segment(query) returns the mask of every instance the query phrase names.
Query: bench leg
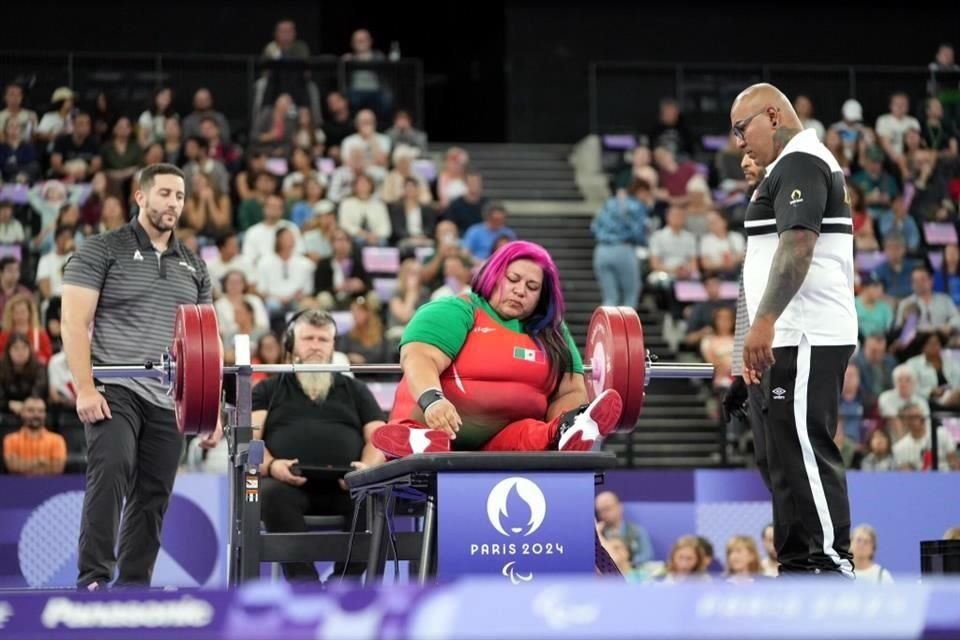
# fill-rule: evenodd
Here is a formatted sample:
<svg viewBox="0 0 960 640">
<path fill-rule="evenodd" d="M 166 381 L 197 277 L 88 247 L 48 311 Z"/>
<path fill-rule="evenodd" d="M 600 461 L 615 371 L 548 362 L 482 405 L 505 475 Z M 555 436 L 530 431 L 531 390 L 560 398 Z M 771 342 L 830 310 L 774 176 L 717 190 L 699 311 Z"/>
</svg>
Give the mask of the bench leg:
<svg viewBox="0 0 960 640">
<path fill-rule="evenodd" d="M 432 559 L 434 542 L 436 510 L 435 497 L 431 496 L 426 499 L 423 527 L 420 558 L 418 564 L 418 582 L 422 584 L 426 582 L 431 572 Z"/>
</svg>

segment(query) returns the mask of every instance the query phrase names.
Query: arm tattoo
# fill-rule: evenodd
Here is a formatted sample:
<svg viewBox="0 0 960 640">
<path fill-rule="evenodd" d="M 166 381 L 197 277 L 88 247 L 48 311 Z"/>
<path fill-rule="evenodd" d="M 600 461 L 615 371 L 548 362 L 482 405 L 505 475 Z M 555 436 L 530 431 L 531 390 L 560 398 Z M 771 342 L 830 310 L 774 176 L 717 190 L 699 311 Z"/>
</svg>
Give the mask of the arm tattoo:
<svg viewBox="0 0 960 640">
<path fill-rule="evenodd" d="M 808 272 L 812 260 L 813 252 L 818 236 L 815 232 L 807 229 L 796 228 L 787 230 L 781 234 L 778 247 L 774 255 L 768 282 L 757 312 L 757 317 L 769 317 L 771 322 L 775 322 L 799 290 Z"/>
</svg>

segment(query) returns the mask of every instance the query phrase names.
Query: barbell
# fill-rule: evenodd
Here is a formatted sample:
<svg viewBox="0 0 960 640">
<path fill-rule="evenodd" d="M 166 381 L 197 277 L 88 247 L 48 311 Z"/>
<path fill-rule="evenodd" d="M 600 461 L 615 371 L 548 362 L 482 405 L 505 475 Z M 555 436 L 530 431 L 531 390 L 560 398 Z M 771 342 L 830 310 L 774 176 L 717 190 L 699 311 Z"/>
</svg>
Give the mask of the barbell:
<svg viewBox="0 0 960 640">
<path fill-rule="evenodd" d="M 399 364 L 341 364 L 329 363 L 265 364 L 225 366 L 217 316 L 213 305 L 180 305 L 176 315 L 174 335 L 170 349 L 157 360 L 136 364 L 97 365 L 92 368 L 95 379 L 157 377 L 170 388 L 179 429 L 186 434 L 201 434 L 215 430 L 220 413 L 223 375 L 247 375 L 255 373 L 346 372 L 374 374 L 379 373 L 403 373 Z M 607 389 L 615 389 L 625 402 L 618 430 L 628 431 L 633 429 L 642 410 L 646 387 L 651 378 L 713 378 L 713 366 L 708 363 L 658 363 L 645 347 L 641 321 L 635 310 L 629 307 L 601 306 L 594 311 L 588 328 L 585 369 L 588 399 L 592 400 Z"/>
</svg>

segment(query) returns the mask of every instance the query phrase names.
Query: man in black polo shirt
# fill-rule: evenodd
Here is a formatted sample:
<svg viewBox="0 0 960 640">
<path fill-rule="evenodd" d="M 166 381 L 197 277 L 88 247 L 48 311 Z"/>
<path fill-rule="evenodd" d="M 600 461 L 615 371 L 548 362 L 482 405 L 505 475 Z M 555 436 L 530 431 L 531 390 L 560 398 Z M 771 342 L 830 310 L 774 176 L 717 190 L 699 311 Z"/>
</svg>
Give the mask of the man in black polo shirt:
<svg viewBox="0 0 960 640">
<path fill-rule="evenodd" d="M 65 265 L 62 304 L 62 332 L 64 348 L 77 391 L 76 412 L 84 423 L 88 450 L 87 479 L 79 543 L 79 587 L 95 591 L 110 582 L 119 563 L 117 585 L 149 585 L 161 540 L 161 525 L 174 482 L 184 441 L 175 422 L 172 400 L 162 382 L 155 378 L 93 380 L 91 364 L 143 362 L 166 350 L 172 342 L 176 311 L 181 304 L 211 303 L 211 284 L 204 263 L 176 239 L 173 233 L 184 206 L 185 186 L 182 170 L 167 164 L 153 164 L 141 170 L 135 195 L 140 212 L 136 219 L 114 231 L 89 238 Z M 126 499 L 117 557 L 114 553 L 123 500 Z M 202 442 L 212 448 L 220 437 L 220 427 Z"/>
<path fill-rule="evenodd" d="M 259 383 L 253 390 L 252 407 L 252 423 L 256 429 L 255 437 L 265 441 L 265 457 L 259 471 L 264 478 L 261 489 L 262 520 L 268 532 L 302 532 L 306 530 L 304 515 L 335 515 L 352 516 L 353 502 L 338 476 L 351 468 L 358 469 L 384 462 L 383 455 L 369 443 L 372 435 L 384 423 L 383 414 L 371 392 L 363 383 L 338 373 L 295 373 L 271 377 Z M 283 340 L 288 361 L 295 363 L 330 363 L 333 355 L 336 327 L 333 318 L 324 311 L 313 310 L 300 313 L 290 321 Z M 312 563 L 285 563 L 283 568 L 287 579 L 318 581 L 318 574 Z M 330 477 L 296 475 L 294 465 L 312 468 L 331 468 Z M 362 572 L 363 564 L 351 564 L 350 573 Z M 338 563 L 335 572 L 343 570 Z"/>
<path fill-rule="evenodd" d="M 735 99 L 729 118 L 740 148 L 767 171 L 746 211 L 747 252 L 743 270 L 744 295 L 751 326 L 743 342 L 743 372 L 751 397 L 751 418 L 760 421 L 765 452 L 758 450 L 758 464 L 765 464 L 773 500 L 774 536 L 781 573 L 838 574 L 853 578 L 852 556 L 849 550 L 850 509 L 843 461 L 834 440 L 844 375 L 859 335 L 854 300 L 853 226 L 843 171 L 812 129 L 805 130 L 788 99 L 773 85 L 759 84 L 749 87 Z"/>
</svg>

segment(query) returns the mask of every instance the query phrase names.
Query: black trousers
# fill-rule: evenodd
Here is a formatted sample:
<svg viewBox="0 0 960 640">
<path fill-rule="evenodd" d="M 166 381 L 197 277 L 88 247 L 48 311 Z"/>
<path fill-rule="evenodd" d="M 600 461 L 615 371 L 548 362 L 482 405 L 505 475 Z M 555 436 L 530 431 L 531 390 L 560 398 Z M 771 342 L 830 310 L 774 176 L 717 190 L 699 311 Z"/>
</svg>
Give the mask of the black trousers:
<svg viewBox="0 0 960 640">
<path fill-rule="evenodd" d="M 346 520 L 346 531 L 351 526 L 355 503 L 348 493 L 342 490 L 335 481 L 311 485 L 311 480 L 301 487 L 296 487 L 272 478 L 264 478 L 261 485 L 261 518 L 268 533 L 298 533 L 308 531 L 303 516 L 344 516 Z M 285 577 L 292 581 L 319 581 L 319 575 L 313 563 L 281 563 Z M 350 562 L 345 575 L 360 576 L 366 568 L 365 562 Z M 336 562 L 333 576 L 338 577 L 343 574 L 344 562 Z M 362 507 L 358 519 L 358 528 L 362 528 L 366 521 Z"/>
<path fill-rule="evenodd" d="M 854 346 L 811 346 L 804 337 L 799 346 L 774 348 L 775 363 L 764 375 L 760 385 L 749 385 L 749 413 L 758 468 L 772 496 L 775 545 L 782 573 L 816 573 L 831 572 L 853 577 L 852 555 L 849 550 L 850 516 L 845 470 L 840 452 L 833 439 L 837 427 L 839 399 L 845 371 Z"/>
<path fill-rule="evenodd" d="M 82 514 L 78 563 L 78 586 L 84 587 L 94 582 L 105 584 L 113 580 L 114 570 L 118 568 L 116 585 L 149 586 L 161 542 L 161 525 L 171 495 L 184 440 L 176 425 L 174 411 L 161 408 L 148 402 L 132 391 L 117 385 L 107 384 L 102 392 L 110 407 L 112 418 L 93 424 L 84 424 L 87 447 L 86 489 Z"/>
</svg>

